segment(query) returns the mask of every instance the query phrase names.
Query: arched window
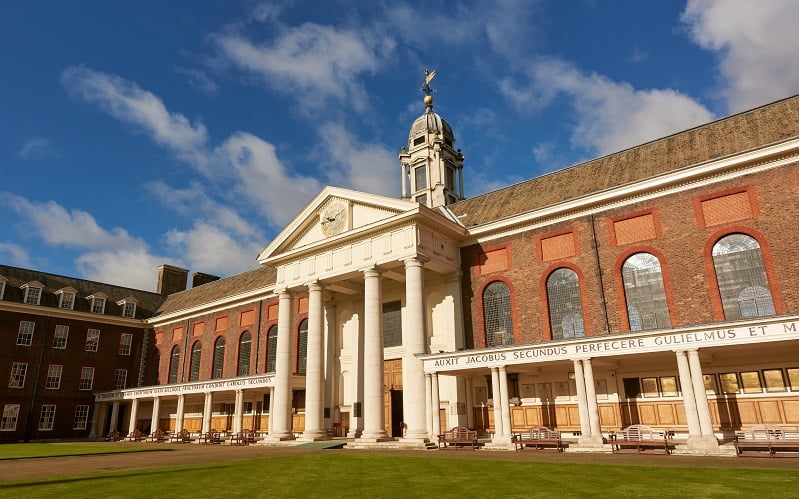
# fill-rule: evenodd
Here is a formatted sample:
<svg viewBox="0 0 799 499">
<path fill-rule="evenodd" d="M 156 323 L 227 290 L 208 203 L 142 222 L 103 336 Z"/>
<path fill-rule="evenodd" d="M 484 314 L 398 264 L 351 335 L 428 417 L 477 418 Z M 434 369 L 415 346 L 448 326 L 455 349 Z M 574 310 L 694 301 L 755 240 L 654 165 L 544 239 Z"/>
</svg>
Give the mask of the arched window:
<svg viewBox="0 0 799 499">
<path fill-rule="evenodd" d="M 266 367 L 266 373 L 274 373 L 276 370 L 276 358 L 277 336 L 277 326 L 272 325 L 267 333 L 267 344 Z"/>
<path fill-rule="evenodd" d="M 160 370 L 160 351 L 157 349 L 155 349 L 152 354 L 151 359 L 151 375 L 150 380 L 153 385 L 160 385 L 160 378 L 159 374 Z"/>
<path fill-rule="evenodd" d="M 196 381 L 199 379 L 199 375 L 201 358 L 201 345 L 200 341 L 196 341 L 192 346 L 191 350 L 190 365 L 189 381 Z"/>
<path fill-rule="evenodd" d="M 213 364 L 212 375 L 212 379 L 222 378 L 224 369 L 225 342 L 224 337 L 220 336 L 215 342 L 214 347 Z"/>
<path fill-rule="evenodd" d="M 553 339 L 561 339 L 583 337 L 585 333 L 579 285 L 579 278 L 575 271 L 567 268 L 559 268 L 551 273 L 546 282 L 550 324 Z"/>
<path fill-rule="evenodd" d="M 727 321 L 751 317 L 774 315 L 775 311 L 759 244 L 753 237 L 744 234 L 737 233 L 724 236 L 713 246 L 712 255 L 725 318 Z"/>
<path fill-rule="evenodd" d="M 177 383 L 178 372 L 180 363 L 180 347 L 176 345 L 171 351 L 170 358 L 170 365 L 169 370 L 168 383 L 171 384 Z"/>
<path fill-rule="evenodd" d="M 622 276 L 630 330 L 635 331 L 649 329 L 670 327 L 670 321 L 660 263 L 657 257 L 648 253 L 635 253 L 625 260 L 622 267 Z"/>
<path fill-rule="evenodd" d="M 244 376 L 249 374 L 251 346 L 251 335 L 249 331 L 246 331 L 239 337 L 238 362 L 237 376 Z"/>
<path fill-rule="evenodd" d="M 307 354 L 308 319 L 303 319 L 300 323 L 298 332 L 297 351 L 297 374 L 306 374 Z"/>
<path fill-rule="evenodd" d="M 494 346 L 511 345 L 514 343 L 514 337 L 510 298 L 510 290 L 508 285 L 501 281 L 494 281 L 486 286 L 483 293 L 483 312 L 486 341 L 486 346 L 490 347 Z"/>
</svg>

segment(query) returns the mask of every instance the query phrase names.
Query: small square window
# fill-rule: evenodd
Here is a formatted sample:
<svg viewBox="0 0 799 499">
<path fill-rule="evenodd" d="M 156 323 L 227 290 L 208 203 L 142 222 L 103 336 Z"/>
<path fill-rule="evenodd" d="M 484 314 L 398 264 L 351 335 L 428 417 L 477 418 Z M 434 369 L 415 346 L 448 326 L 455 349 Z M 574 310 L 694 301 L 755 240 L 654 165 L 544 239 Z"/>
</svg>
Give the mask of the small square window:
<svg viewBox="0 0 799 499">
<path fill-rule="evenodd" d="M 99 344 L 100 334 L 100 330 L 96 329 L 88 329 L 87 334 L 85 347 L 85 351 L 97 352 Z"/>
<path fill-rule="evenodd" d="M 21 321 L 19 327 L 17 340 L 16 344 L 19 346 L 31 346 L 32 342 L 33 335 L 35 327 L 35 323 L 28 321 Z"/>
<path fill-rule="evenodd" d="M 103 314 L 105 305 L 105 298 L 99 297 L 93 297 L 91 300 L 91 312 L 97 314 Z"/>
<path fill-rule="evenodd" d="M 738 380 L 737 373 L 721 373 L 719 375 L 721 386 L 722 393 L 727 394 L 735 394 L 739 392 L 739 384 Z"/>
<path fill-rule="evenodd" d="M 674 397 L 678 396 L 678 391 L 677 378 L 673 376 L 665 376 L 660 378 L 661 393 L 663 397 Z"/>
<path fill-rule="evenodd" d="M 52 347 L 58 349 L 65 349 L 67 345 L 68 337 L 69 327 L 64 325 L 56 325 L 53 340 Z"/>
<path fill-rule="evenodd" d="M 134 318 L 136 310 L 136 303 L 129 302 L 125 302 L 122 306 L 122 316 L 128 318 Z"/>
<path fill-rule="evenodd" d="M 762 393 L 763 389 L 758 371 L 752 371 L 748 372 L 744 372 L 740 373 L 742 385 L 743 393 Z"/>
<path fill-rule="evenodd" d="M 69 310 L 73 310 L 74 306 L 75 298 L 75 293 L 71 292 L 61 292 L 59 298 L 59 308 Z"/>
<path fill-rule="evenodd" d="M 27 286 L 25 289 L 24 303 L 31 305 L 39 305 L 41 296 L 41 288 L 34 286 Z"/>
<path fill-rule="evenodd" d="M 782 392 L 787 391 L 782 369 L 767 369 L 762 371 L 765 387 L 767 392 Z"/>
<path fill-rule="evenodd" d="M 799 368 L 787 368 L 787 372 L 789 383 L 791 390 L 795 392 L 799 391 Z"/>
</svg>

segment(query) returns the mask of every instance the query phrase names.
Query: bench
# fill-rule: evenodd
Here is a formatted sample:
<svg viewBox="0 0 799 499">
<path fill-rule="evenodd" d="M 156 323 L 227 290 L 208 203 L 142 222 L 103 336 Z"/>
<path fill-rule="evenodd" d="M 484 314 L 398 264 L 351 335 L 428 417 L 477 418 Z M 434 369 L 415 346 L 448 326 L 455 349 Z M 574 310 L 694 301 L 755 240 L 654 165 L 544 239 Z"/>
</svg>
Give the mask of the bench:
<svg viewBox="0 0 799 499">
<path fill-rule="evenodd" d="M 136 442 L 144 440 L 144 436 L 140 429 L 135 429 L 134 431 L 129 433 L 126 437 L 127 442 L 128 441 L 134 441 Z"/>
<path fill-rule="evenodd" d="M 528 448 L 535 450 L 553 450 L 557 452 L 563 452 L 564 447 L 561 438 L 560 432 L 552 430 L 545 426 L 534 426 L 527 432 L 519 434 L 515 434 L 512 438 L 518 452 Z"/>
<path fill-rule="evenodd" d="M 246 431 L 239 432 L 232 435 L 230 439 L 230 445 L 248 445 L 255 442 L 255 437 L 253 433 L 249 431 L 245 430 Z"/>
<path fill-rule="evenodd" d="M 669 439 L 669 432 L 657 431 L 646 425 L 631 425 L 624 429 L 610 434 L 610 442 L 613 453 L 619 453 L 626 449 L 633 449 L 638 453 L 643 453 L 648 450 L 661 451 L 666 454 L 670 454 Z"/>
<path fill-rule="evenodd" d="M 150 434 L 146 439 L 146 441 L 151 442 L 156 442 L 160 443 L 165 442 L 166 436 L 164 431 L 160 429 L 156 429 L 155 431 L 150 433 Z"/>
<path fill-rule="evenodd" d="M 212 430 L 200 435 L 198 439 L 198 443 L 203 444 L 207 444 L 211 445 L 216 444 L 221 444 L 221 437 L 219 432 Z"/>
<path fill-rule="evenodd" d="M 439 448 L 447 448 L 451 446 L 457 449 L 469 446 L 475 451 L 478 447 L 477 431 L 471 430 L 463 426 L 459 426 L 451 429 L 438 436 L 438 440 Z"/>
<path fill-rule="evenodd" d="M 789 430 L 775 424 L 759 424 L 751 427 L 745 431 L 737 431 L 734 439 L 734 443 L 737 456 L 742 456 L 745 452 L 750 451 L 760 455 L 767 453 L 770 457 L 774 457 L 777 452 L 784 451 L 791 455 L 799 455 L 799 430 Z"/>
<path fill-rule="evenodd" d="M 118 431 L 112 431 L 107 435 L 106 440 L 108 441 L 115 442 L 120 440 L 120 432 Z"/>
<path fill-rule="evenodd" d="M 189 431 L 186 429 L 181 430 L 181 431 L 174 434 L 170 437 L 170 443 L 189 443 L 191 440 Z"/>
</svg>

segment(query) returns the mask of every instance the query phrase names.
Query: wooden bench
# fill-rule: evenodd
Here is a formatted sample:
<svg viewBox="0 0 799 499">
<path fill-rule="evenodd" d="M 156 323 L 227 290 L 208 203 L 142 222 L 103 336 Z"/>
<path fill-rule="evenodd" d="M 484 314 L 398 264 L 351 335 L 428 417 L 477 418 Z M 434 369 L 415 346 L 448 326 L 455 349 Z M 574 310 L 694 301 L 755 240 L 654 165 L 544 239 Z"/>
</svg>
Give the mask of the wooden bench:
<svg viewBox="0 0 799 499">
<path fill-rule="evenodd" d="M 146 441 L 151 442 L 156 442 L 160 443 L 165 442 L 166 436 L 164 431 L 160 429 L 156 429 L 155 431 L 150 433 L 150 434 L 146 439 Z"/>
<path fill-rule="evenodd" d="M 669 439 L 669 433 L 655 430 L 648 426 L 644 425 L 631 425 L 624 429 L 610 434 L 610 441 L 613 453 L 619 453 L 626 449 L 633 449 L 638 453 L 642 453 L 648 450 L 670 454 Z"/>
<path fill-rule="evenodd" d="M 115 442 L 120 440 L 120 432 L 118 431 L 112 431 L 107 435 L 106 440 L 108 441 Z"/>
<path fill-rule="evenodd" d="M 789 456 L 799 456 L 799 430 L 789 430 L 775 424 L 761 424 L 750 427 L 748 430 L 736 432 L 734 443 L 737 455 L 741 456 L 748 451 L 760 455 L 767 453 L 770 457 L 774 457 L 777 452 L 785 451 Z"/>
<path fill-rule="evenodd" d="M 134 441 L 136 442 L 144 440 L 144 436 L 140 429 L 136 429 L 132 432 L 131 432 L 125 437 L 127 441 Z"/>
<path fill-rule="evenodd" d="M 518 452 L 527 448 L 535 450 L 552 450 L 559 452 L 563 452 L 563 445 L 560 432 L 552 430 L 545 426 L 534 426 L 527 432 L 519 434 L 515 434 L 512 438 Z"/>
<path fill-rule="evenodd" d="M 477 431 L 471 430 L 463 426 L 459 426 L 451 429 L 438 436 L 438 440 L 439 448 L 447 448 L 451 446 L 457 449 L 469 446 L 475 451 L 478 447 Z"/>
<path fill-rule="evenodd" d="M 170 437 L 170 443 L 189 443 L 191 440 L 189 431 L 186 429 L 181 430 L 181 431 L 174 434 Z"/>
<path fill-rule="evenodd" d="M 248 445 L 255 442 L 255 435 L 250 431 L 246 430 L 241 432 L 236 433 L 231 436 L 230 441 L 231 445 Z"/>
<path fill-rule="evenodd" d="M 198 439 L 198 443 L 203 444 L 207 444 L 212 445 L 221 443 L 221 437 L 219 432 L 212 430 L 207 432 L 200 435 Z"/>
</svg>

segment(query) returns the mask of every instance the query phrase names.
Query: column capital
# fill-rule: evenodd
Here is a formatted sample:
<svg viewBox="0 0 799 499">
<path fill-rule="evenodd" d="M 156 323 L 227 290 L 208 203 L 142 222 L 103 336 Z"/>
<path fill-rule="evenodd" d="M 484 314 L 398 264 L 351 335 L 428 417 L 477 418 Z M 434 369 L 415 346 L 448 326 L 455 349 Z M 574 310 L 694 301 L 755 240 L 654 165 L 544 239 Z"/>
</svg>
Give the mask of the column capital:
<svg viewBox="0 0 799 499">
<path fill-rule="evenodd" d="M 418 266 L 422 266 L 426 262 L 430 261 L 430 258 L 422 255 L 417 255 L 403 259 L 404 264 L 405 268 Z"/>
<path fill-rule="evenodd" d="M 365 278 L 374 277 L 380 277 L 382 273 L 381 272 L 379 268 L 375 266 L 371 266 L 363 269 L 361 269 L 361 271 L 364 275 Z"/>
<path fill-rule="evenodd" d="M 306 284 L 307 287 L 309 292 L 313 292 L 318 291 L 320 292 L 324 290 L 324 286 L 318 283 L 318 281 L 313 281 Z"/>
<path fill-rule="evenodd" d="M 292 294 L 288 291 L 288 288 L 281 288 L 275 290 L 275 294 L 277 294 L 279 298 L 291 298 Z"/>
</svg>

